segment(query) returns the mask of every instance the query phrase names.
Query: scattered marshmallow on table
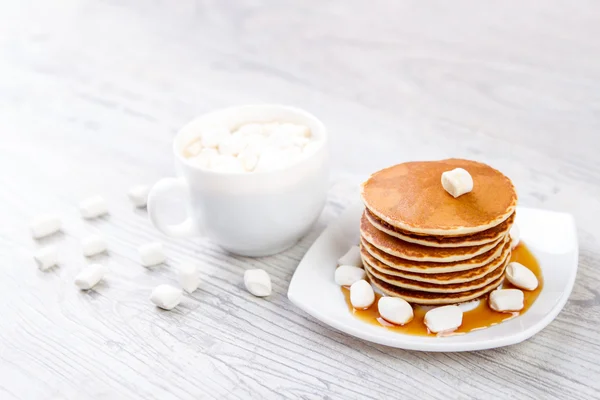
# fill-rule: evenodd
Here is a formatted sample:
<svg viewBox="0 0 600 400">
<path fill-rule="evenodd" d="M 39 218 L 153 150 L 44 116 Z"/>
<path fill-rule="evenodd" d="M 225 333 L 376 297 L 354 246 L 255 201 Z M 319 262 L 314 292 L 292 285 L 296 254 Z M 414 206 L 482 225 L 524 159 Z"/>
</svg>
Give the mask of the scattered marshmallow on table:
<svg viewBox="0 0 600 400">
<path fill-rule="evenodd" d="M 103 197 L 99 196 L 93 196 L 82 201 L 79 205 L 80 212 L 83 218 L 87 219 L 91 219 L 99 217 L 108 213 L 108 206 L 106 201 Z"/>
<path fill-rule="evenodd" d="M 102 265 L 98 264 L 93 264 L 88 266 L 87 266 L 76 276 L 75 280 L 75 284 L 82 290 L 88 290 L 94 287 L 104 276 L 106 272 L 106 268 Z"/>
<path fill-rule="evenodd" d="M 381 297 L 378 302 L 378 310 L 381 317 L 388 322 L 397 325 L 403 325 L 411 321 L 414 316 L 413 310 L 410 304 L 402 298 L 394 297 Z"/>
<path fill-rule="evenodd" d="M 361 268 L 350 265 L 342 265 L 335 269 L 335 281 L 338 285 L 343 286 L 350 286 L 354 283 L 365 278 L 366 274 L 364 270 Z"/>
<path fill-rule="evenodd" d="M 82 239 L 81 242 L 83 254 L 88 257 L 101 253 L 107 250 L 107 245 L 105 240 L 99 235 L 93 234 L 95 235 L 90 235 Z"/>
<path fill-rule="evenodd" d="M 149 185 L 138 184 L 130 188 L 128 192 L 128 196 L 130 200 L 134 205 L 134 206 L 139 208 L 146 207 L 147 203 L 148 196 L 151 188 Z"/>
<path fill-rule="evenodd" d="M 374 303 L 375 299 L 375 295 L 373 290 L 370 284 L 365 280 L 360 280 L 351 285 L 350 290 L 350 298 L 352 306 L 357 309 L 365 309 L 370 307 Z"/>
<path fill-rule="evenodd" d="M 179 267 L 178 274 L 179 282 L 184 290 L 189 293 L 194 292 L 198 288 L 200 281 L 200 271 L 196 264 L 190 263 L 184 263 Z"/>
<path fill-rule="evenodd" d="M 473 180 L 469 172 L 462 168 L 457 168 L 453 170 L 447 171 L 442 173 L 441 182 L 444 189 L 455 198 L 472 191 L 473 187 Z"/>
<path fill-rule="evenodd" d="M 34 253 L 34 258 L 40 270 L 45 271 L 54 266 L 58 264 L 58 250 L 57 246 L 53 245 L 49 245 L 41 248 Z"/>
<path fill-rule="evenodd" d="M 31 222 L 30 227 L 33 238 L 39 239 L 52 234 L 60 230 L 62 224 L 60 219 L 57 215 L 49 214 L 47 215 L 41 215 L 34 218 Z"/>
<path fill-rule="evenodd" d="M 463 313 L 459 306 L 453 305 L 448 305 L 434 308 L 430 310 L 425 314 L 424 321 L 425 324 L 429 330 L 434 333 L 442 333 L 454 331 L 462 324 Z"/>
<path fill-rule="evenodd" d="M 509 234 L 511 241 L 511 249 L 513 249 L 513 250 L 517 247 L 520 242 L 520 230 L 517 224 L 513 224 L 509 232 Z"/>
<path fill-rule="evenodd" d="M 343 256 L 338 259 L 338 265 L 349 265 L 359 267 L 363 265 L 359 246 L 352 246 Z"/>
<path fill-rule="evenodd" d="M 270 295 L 272 290 L 271 281 L 270 277 L 267 272 L 261 269 L 252 269 L 250 270 L 246 270 L 244 274 L 244 283 L 246 288 L 249 292 L 255 296 L 260 297 L 264 297 Z"/>
<path fill-rule="evenodd" d="M 522 291 L 518 289 L 501 289 L 497 290 L 490 291 L 489 300 L 489 304 L 492 309 L 496 311 L 503 312 L 513 312 L 521 310 L 524 306 L 524 295 Z"/>
<path fill-rule="evenodd" d="M 181 302 L 183 295 L 182 290 L 170 285 L 166 284 L 161 284 L 153 289 L 152 294 L 151 292 L 150 300 L 158 307 L 166 310 L 170 310 L 174 308 Z"/>
<path fill-rule="evenodd" d="M 137 248 L 139 253 L 142 266 L 147 267 L 157 265 L 163 263 L 166 259 L 163 249 L 162 243 L 158 242 L 151 243 L 145 244 Z"/>
</svg>

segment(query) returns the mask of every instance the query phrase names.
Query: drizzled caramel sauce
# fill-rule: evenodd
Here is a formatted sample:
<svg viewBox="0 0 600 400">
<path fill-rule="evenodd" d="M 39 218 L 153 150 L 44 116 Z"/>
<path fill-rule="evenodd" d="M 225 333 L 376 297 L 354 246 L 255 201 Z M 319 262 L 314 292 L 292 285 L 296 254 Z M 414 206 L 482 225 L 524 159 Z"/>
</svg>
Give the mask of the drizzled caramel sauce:
<svg viewBox="0 0 600 400">
<path fill-rule="evenodd" d="M 533 291 L 523 290 L 524 296 L 524 308 L 518 313 L 504 313 L 496 312 L 489 308 L 487 296 L 481 299 L 479 304 L 472 310 L 464 312 L 462 325 L 453 333 L 465 333 L 481 329 L 487 328 L 526 312 L 536 300 L 543 287 L 543 279 L 540 267 L 536 259 L 522 242 L 512 251 L 511 260 L 521 263 L 532 271 L 538 279 L 538 287 Z M 349 288 L 342 286 L 342 291 L 349 309 L 354 316 L 365 322 L 405 334 L 416 335 L 430 335 L 424 322 L 424 315 L 430 307 L 414 306 L 414 320 L 403 326 L 391 325 L 380 317 L 377 308 L 377 302 L 381 296 L 376 292 L 376 300 L 372 306 L 365 310 L 356 310 L 351 306 Z M 506 279 L 501 287 L 505 288 L 515 288 Z"/>
</svg>

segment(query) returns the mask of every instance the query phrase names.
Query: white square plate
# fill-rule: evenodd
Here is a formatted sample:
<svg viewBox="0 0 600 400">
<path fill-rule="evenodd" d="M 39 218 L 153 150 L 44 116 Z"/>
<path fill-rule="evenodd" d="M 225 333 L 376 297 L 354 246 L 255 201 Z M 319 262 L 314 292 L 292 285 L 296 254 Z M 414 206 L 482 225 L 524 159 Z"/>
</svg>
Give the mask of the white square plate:
<svg viewBox="0 0 600 400">
<path fill-rule="evenodd" d="M 308 251 L 297 268 L 289 286 L 288 297 L 294 304 L 315 318 L 345 333 L 373 342 L 393 347 L 423 351 L 470 351 L 494 348 L 518 343 L 531 337 L 549 324 L 560 312 L 572 291 L 578 266 L 578 247 L 575 224 L 570 214 L 518 207 L 516 220 L 521 232 L 521 239 L 537 259 L 542 270 L 544 285 L 539 297 L 525 314 L 487 329 L 444 338 L 407 335 L 363 322 L 350 313 L 340 288 L 333 280 L 338 258 L 359 241 L 359 221 L 364 208 L 361 203 L 349 208 L 321 234 Z"/>
</svg>

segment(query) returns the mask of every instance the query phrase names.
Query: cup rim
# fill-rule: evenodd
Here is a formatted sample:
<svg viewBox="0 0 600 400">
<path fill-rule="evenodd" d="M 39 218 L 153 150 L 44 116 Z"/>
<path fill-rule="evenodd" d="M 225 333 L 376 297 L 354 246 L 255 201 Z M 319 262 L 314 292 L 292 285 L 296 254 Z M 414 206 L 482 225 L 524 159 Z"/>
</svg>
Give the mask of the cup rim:
<svg viewBox="0 0 600 400">
<path fill-rule="evenodd" d="M 182 126 L 177 132 L 173 140 L 172 147 L 173 152 L 177 160 L 187 167 L 204 173 L 229 176 L 260 175 L 266 175 L 274 173 L 280 173 L 294 168 L 321 153 L 328 143 L 328 136 L 326 128 L 323 122 L 313 114 L 297 107 L 277 104 L 247 104 L 245 105 L 233 106 L 211 110 L 192 119 Z M 300 158 L 296 161 L 283 167 L 265 171 L 239 172 L 233 172 L 215 171 L 199 167 L 191 163 L 188 158 L 184 157 L 182 153 L 178 148 L 179 141 L 186 128 L 200 119 L 216 113 L 225 113 L 238 111 L 250 108 L 271 108 L 289 111 L 310 120 L 316 125 L 322 136 L 322 140 L 318 141 L 318 146 L 312 153 Z"/>
</svg>

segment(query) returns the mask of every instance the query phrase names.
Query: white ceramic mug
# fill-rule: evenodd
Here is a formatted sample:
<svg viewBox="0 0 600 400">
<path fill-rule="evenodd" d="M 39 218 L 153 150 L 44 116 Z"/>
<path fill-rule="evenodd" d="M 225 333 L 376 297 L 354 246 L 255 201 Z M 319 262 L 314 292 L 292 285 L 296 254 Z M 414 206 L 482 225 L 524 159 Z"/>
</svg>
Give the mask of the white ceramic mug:
<svg viewBox="0 0 600 400">
<path fill-rule="evenodd" d="M 162 179 L 153 186 L 148 199 L 148 211 L 153 225 L 167 235 L 179 237 L 206 236 L 226 250 L 243 256 L 262 256 L 274 254 L 291 247 L 309 230 L 320 214 L 325 203 L 328 186 L 328 165 L 327 132 L 322 122 L 312 115 L 300 109 L 277 105 L 250 105 L 219 110 L 201 116 L 184 126 L 175 137 L 173 147 L 177 168 L 181 176 Z M 181 151 L 198 133 L 202 127 L 220 124 L 233 128 L 247 122 L 289 122 L 307 125 L 320 145 L 291 165 L 271 171 L 240 173 L 222 173 L 199 168 L 184 157 Z M 175 197 L 185 199 L 187 216 L 184 221 L 177 224 L 170 224 L 166 221 L 167 201 Z"/>
</svg>

